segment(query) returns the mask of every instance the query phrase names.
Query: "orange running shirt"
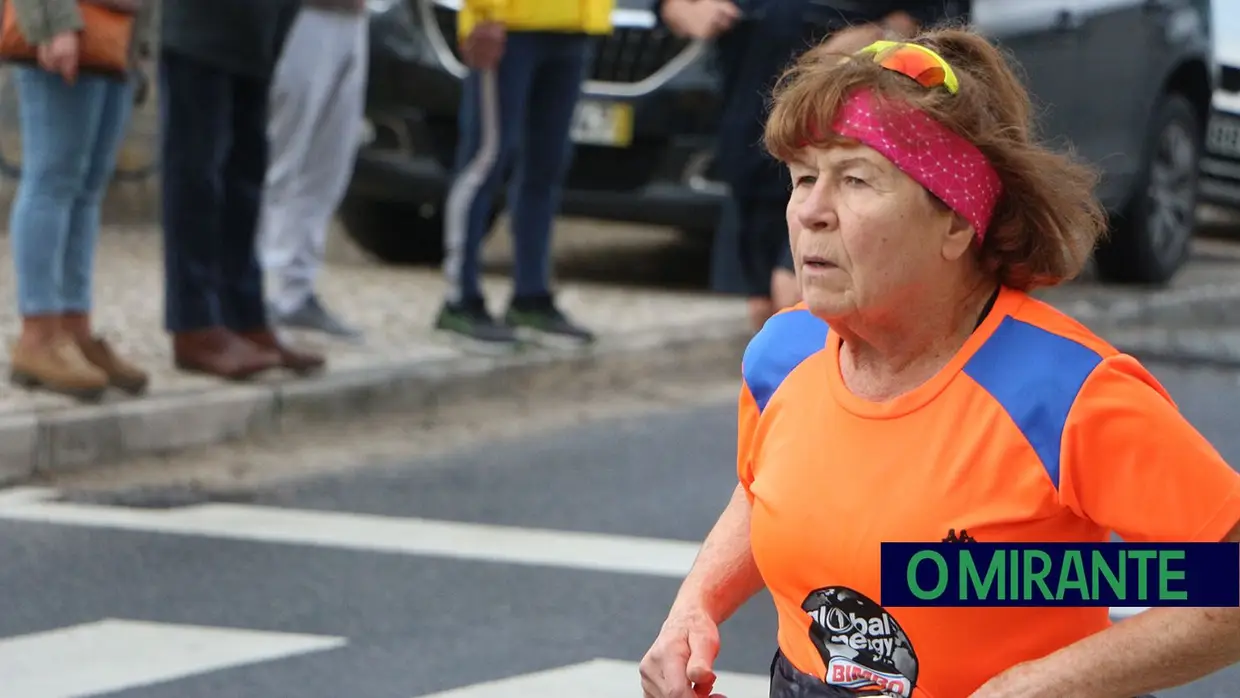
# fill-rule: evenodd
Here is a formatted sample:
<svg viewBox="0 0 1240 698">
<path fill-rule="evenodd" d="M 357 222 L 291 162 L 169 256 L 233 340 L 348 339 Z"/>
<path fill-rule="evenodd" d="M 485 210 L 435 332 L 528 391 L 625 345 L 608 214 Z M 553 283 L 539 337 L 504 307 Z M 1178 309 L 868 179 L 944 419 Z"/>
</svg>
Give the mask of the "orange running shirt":
<svg viewBox="0 0 1240 698">
<path fill-rule="evenodd" d="M 882 686 L 895 695 L 923 698 L 966 698 L 989 678 L 1018 663 L 1039 658 L 1110 625 L 1108 608 L 882 608 L 880 594 L 880 542 L 936 542 L 964 537 L 980 542 L 1107 542 L 1112 531 L 1131 542 L 1216 542 L 1240 520 L 1240 477 L 1181 415 L 1165 390 L 1135 359 L 1121 354 L 1071 318 L 1021 292 L 1003 288 L 987 318 L 949 364 L 923 386 L 886 403 L 872 403 L 854 396 L 843 384 L 838 365 L 839 338 L 800 304 L 773 317 L 745 350 L 739 410 L 738 473 L 752 505 L 751 541 L 755 560 L 778 608 L 780 649 L 796 669 L 858 692 Z"/>
</svg>

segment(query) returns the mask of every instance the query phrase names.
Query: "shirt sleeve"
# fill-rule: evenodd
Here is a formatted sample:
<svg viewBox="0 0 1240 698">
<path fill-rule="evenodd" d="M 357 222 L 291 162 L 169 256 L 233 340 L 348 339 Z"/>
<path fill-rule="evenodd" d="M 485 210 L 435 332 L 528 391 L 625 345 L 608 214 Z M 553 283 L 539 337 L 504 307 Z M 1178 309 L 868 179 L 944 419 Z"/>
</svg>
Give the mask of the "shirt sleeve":
<svg viewBox="0 0 1240 698">
<path fill-rule="evenodd" d="M 1111 530 L 1130 542 L 1218 542 L 1240 521 L 1240 475 L 1231 468 L 1213 446 L 1182 416 L 1169 394 L 1150 373 L 1132 357 L 1119 355 L 1106 358 L 1084 383 L 1065 423 L 1060 462 L 1059 483 L 1060 500 L 1077 514 Z"/>
<path fill-rule="evenodd" d="M 750 489 L 754 479 L 753 457 L 754 437 L 758 424 L 760 412 L 754 397 L 747 384 L 743 380 L 738 401 L 737 440 L 737 471 L 739 481 L 751 502 L 754 498 Z"/>
</svg>

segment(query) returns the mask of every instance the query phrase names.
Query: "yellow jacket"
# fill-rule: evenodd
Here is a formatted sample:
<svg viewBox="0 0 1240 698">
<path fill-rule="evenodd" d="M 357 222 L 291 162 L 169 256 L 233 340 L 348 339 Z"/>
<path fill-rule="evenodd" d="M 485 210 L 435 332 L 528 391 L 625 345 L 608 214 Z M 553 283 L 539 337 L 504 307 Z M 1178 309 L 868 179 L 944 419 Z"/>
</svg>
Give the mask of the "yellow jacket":
<svg viewBox="0 0 1240 698">
<path fill-rule="evenodd" d="M 616 0 L 465 0 L 458 16 L 458 30 L 461 37 L 468 36 L 475 24 L 481 21 L 490 20 L 501 22 L 511 31 L 533 31 L 578 32 L 593 34 L 609 34 L 612 30 L 611 15 Z"/>
</svg>

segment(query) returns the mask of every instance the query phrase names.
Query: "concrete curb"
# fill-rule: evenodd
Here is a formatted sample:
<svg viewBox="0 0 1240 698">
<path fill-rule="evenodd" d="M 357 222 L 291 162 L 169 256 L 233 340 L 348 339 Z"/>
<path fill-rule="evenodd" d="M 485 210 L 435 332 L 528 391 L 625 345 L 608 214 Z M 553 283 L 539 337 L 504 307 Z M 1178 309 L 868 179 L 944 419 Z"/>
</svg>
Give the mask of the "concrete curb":
<svg viewBox="0 0 1240 698">
<path fill-rule="evenodd" d="M 744 325 L 714 322 L 603 339 L 589 350 L 534 350 L 514 356 L 433 358 L 328 373 L 315 378 L 249 385 L 222 385 L 209 389 L 102 405 L 81 406 L 42 413 L 0 415 L 0 483 L 10 483 L 43 473 L 103 466 L 137 456 L 173 453 L 330 421 L 358 418 L 381 412 L 423 414 L 485 396 L 527 397 L 532 400 L 598 392 L 658 376 L 739 375 L 739 361 L 751 333 Z"/>
</svg>

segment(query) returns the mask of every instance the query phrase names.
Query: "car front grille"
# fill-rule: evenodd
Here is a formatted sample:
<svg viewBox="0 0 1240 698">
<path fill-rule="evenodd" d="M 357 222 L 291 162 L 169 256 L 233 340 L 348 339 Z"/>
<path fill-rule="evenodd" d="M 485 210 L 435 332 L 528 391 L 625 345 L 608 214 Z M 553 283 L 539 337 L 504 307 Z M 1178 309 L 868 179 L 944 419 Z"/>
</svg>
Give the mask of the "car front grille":
<svg viewBox="0 0 1240 698">
<path fill-rule="evenodd" d="M 640 82 L 652 76 L 688 47 L 688 41 L 674 36 L 664 27 L 647 28 L 617 27 L 611 35 L 599 38 L 591 77 L 593 81 L 616 83 L 633 83 Z"/>
<path fill-rule="evenodd" d="M 591 72 L 588 79 L 597 82 L 631 84 L 640 82 L 652 76 L 664 67 L 689 46 L 689 41 L 675 36 L 663 27 L 646 28 L 630 27 L 616 27 L 612 34 L 596 38 L 595 56 Z M 459 62 L 460 56 L 456 40 L 457 30 L 457 11 L 435 5 L 435 18 L 438 30 L 452 49 L 453 55 Z"/>
</svg>

